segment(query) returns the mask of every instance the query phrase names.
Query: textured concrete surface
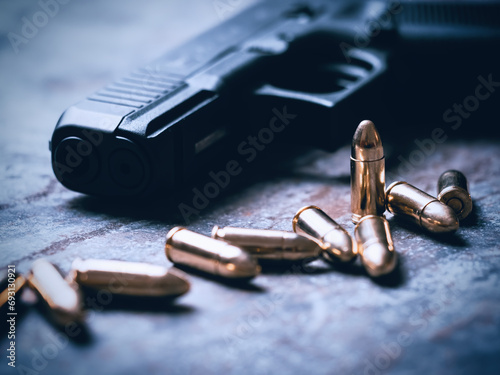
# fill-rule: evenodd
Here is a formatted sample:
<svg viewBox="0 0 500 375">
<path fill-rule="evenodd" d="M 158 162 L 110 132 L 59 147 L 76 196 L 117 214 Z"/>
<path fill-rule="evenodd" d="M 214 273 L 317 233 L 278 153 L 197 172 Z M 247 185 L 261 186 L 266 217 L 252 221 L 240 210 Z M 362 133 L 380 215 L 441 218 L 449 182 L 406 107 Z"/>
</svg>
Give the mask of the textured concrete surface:
<svg viewBox="0 0 500 375">
<path fill-rule="evenodd" d="M 401 131 L 392 139 L 382 126 L 379 130 L 387 147 L 388 183 L 400 178 L 434 194 L 438 174 L 453 167 L 462 170 L 468 178 L 476 209 L 454 237 L 434 237 L 389 216 L 394 241 L 402 262 L 398 274 L 379 282 L 371 281 L 357 263 L 350 267 L 332 267 L 319 260 L 307 265 L 268 269 L 248 286 L 232 285 L 191 273 L 192 291 L 171 305 L 155 306 L 133 304 L 115 306 L 102 297 L 88 313 L 87 332 L 71 337 L 53 327 L 39 308 L 26 308 L 16 321 L 16 370 L 8 367 L 5 355 L 9 340 L 2 329 L 0 368 L 2 374 L 242 374 L 497 374 L 500 370 L 500 219 L 498 206 L 500 195 L 500 147 L 497 138 L 463 139 L 459 130 L 413 167 L 400 163 L 400 157 L 408 161 L 416 147 L 412 137 Z M 45 257 L 67 272 L 74 257 L 133 260 L 169 265 L 163 253 L 164 237 L 170 227 L 184 223 L 175 207 L 158 205 L 138 207 L 131 202 L 109 202 L 87 197 L 63 188 L 52 174 L 47 142 L 59 115 L 68 106 L 117 77 L 159 55 L 163 50 L 220 21 L 215 2 L 201 0 L 186 2 L 148 2 L 142 7 L 130 1 L 96 2 L 70 1 L 16 54 L 5 36 L 9 31 L 19 32 L 22 25 L 21 17 L 32 17 L 39 5 L 30 2 L 2 3 L 0 126 L 0 265 L 15 264 L 19 272 L 26 272 L 34 259 Z M 292 156 L 273 142 L 268 151 L 257 156 L 267 164 L 262 172 L 255 173 L 250 166 L 232 184 L 228 192 L 209 204 L 188 228 L 209 235 L 213 224 L 291 230 L 291 219 L 298 208 L 310 203 L 320 206 L 352 234 L 349 209 L 349 138 L 343 146 L 333 153 L 305 150 Z M 464 124 L 462 129 L 475 127 L 473 115 Z M 415 130 L 421 140 L 431 132 Z M 243 2 L 230 2 L 237 12 Z"/>
</svg>

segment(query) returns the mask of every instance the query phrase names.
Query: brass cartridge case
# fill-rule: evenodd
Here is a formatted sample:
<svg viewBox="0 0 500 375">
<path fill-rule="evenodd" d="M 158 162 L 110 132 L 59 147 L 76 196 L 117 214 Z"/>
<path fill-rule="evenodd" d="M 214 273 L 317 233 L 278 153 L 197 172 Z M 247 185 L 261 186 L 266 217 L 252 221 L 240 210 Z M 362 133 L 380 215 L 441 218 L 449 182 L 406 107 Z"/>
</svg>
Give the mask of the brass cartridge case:
<svg viewBox="0 0 500 375">
<path fill-rule="evenodd" d="M 212 233 L 212 238 L 219 239 L 240 247 L 247 251 L 255 258 L 261 260 L 294 261 L 317 258 L 322 250 L 317 243 L 303 236 L 293 233 L 284 231 L 242 228 L 228 227 L 221 228 L 214 226 Z"/>
<path fill-rule="evenodd" d="M 356 224 L 363 216 L 370 215 L 383 215 L 385 208 L 385 160 L 383 146 L 378 132 L 372 121 L 364 120 L 359 125 L 356 130 L 352 141 L 351 154 L 351 201 L 352 221 Z"/>
<path fill-rule="evenodd" d="M 36 292 L 48 309 L 54 321 L 60 325 L 64 325 L 71 322 L 82 323 L 84 316 L 82 309 L 82 297 L 77 285 L 74 283 L 68 283 L 53 264 L 43 259 L 39 259 L 33 263 L 31 271 L 28 277 L 28 281 L 31 288 Z"/>
<path fill-rule="evenodd" d="M 388 221 L 384 217 L 373 215 L 369 215 L 362 218 L 356 226 L 354 231 L 358 247 L 358 252 L 361 258 L 362 263 L 370 276 L 377 277 L 387 274 L 393 271 L 397 262 L 397 254 L 395 251 Z"/>
<path fill-rule="evenodd" d="M 0 309 L 8 302 L 10 296 L 15 296 L 16 300 L 18 297 L 18 293 L 20 293 L 25 285 L 26 284 L 26 280 L 24 276 L 20 274 L 16 274 L 15 278 L 9 276 L 13 273 L 11 273 L 8 268 L 0 270 L 0 285 L 1 289 L 0 296 Z"/>
<path fill-rule="evenodd" d="M 453 232 L 457 230 L 459 226 L 457 216 L 452 208 L 444 204 L 435 198 L 417 188 L 405 182 L 398 181 L 391 184 L 387 189 L 386 194 L 387 208 L 393 215 L 400 215 L 407 218 L 428 231 L 434 233 L 442 233 Z"/>
<path fill-rule="evenodd" d="M 142 297 L 176 297 L 186 293 L 189 289 L 190 285 L 185 276 L 181 271 L 152 264 L 112 260 L 90 259 L 85 260 L 77 259 L 72 264 L 71 276 L 74 281 L 83 286 L 101 290 L 107 290 L 113 294 Z"/>
<path fill-rule="evenodd" d="M 451 207 L 455 212 L 459 220 L 465 219 L 471 212 L 473 207 L 472 199 L 469 192 L 467 179 L 464 174 L 456 170 L 447 170 L 438 178 L 438 199 L 445 204 Z"/>
<path fill-rule="evenodd" d="M 292 223 L 294 232 L 305 235 L 318 243 L 322 249 L 321 255 L 326 260 L 330 262 L 347 262 L 353 260 L 356 255 L 356 247 L 350 235 L 338 224 L 319 208 L 315 206 L 307 206 L 300 209 L 294 217 Z"/>
<path fill-rule="evenodd" d="M 256 260 L 252 258 L 250 254 L 246 252 L 241 248 L 216 239 L 211 238 L 186 229 L 181 227 L 174 227 L 167 235 L 165 248 L 165 252 L 168 259 L 175 264 L 179 264 L 194 268 L 217 276 L 234 279 L 246 279 L 254 277 L 259 274 L 261 269 Z"/>
</svg>

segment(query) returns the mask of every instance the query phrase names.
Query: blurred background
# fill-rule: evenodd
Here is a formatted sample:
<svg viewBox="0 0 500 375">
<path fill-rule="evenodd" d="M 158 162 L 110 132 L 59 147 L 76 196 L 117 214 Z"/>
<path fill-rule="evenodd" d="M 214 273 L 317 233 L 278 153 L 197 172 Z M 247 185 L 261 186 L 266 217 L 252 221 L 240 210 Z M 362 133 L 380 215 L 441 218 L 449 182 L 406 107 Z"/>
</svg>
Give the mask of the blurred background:
<svg viewBox="0 0 500 375">
<path fill-rule="evenodd" d="M 494 92 L 453 131 L 443 121 L 443 113 L 475 93 L 479 74 L 500 82 L 491 61 L 476 61 L 477 51 L 468 48 L 462 52 L 466 61 L 451 65 L 447 76 L 428 91 L 438 91 L 452 81 L 458 89 L 436 101 L 432 95 L 393 109 L 391 100 L 374 96 L 395 112 L 394 124 L 379 126 L 387 157 L 387 184 L 401 178 L 435 195 L 437 178 L 445 169 L 458 168 L 468 177 L 475 210 L 456 236 L 443 239 L 427 235 L 387 214 L 401 262 L 400 276 L 384 284 L 371 281 L 358 264 L 345 270 L 329 266 L 318 260 L 305 267 L 267 270 L 246 288 L 224 284 L 198 274 L 190 275 L 193 290 L 170 306 L 154 307 L 135 305 L 112 307 L 102 304 L 89 310 L 86 334 L 73 338 L 51 324 L 45 312 L 28 295 L 16 323 L 16 369 L 8 367 L 5 355 L 0 361 L 1 374 L 221 374 L 422 374 L 497 374 L 500 369 L 500 281 L 499 222 L 500 175 L 497 109 L 500 93 Z M 257 1 L 234 0 L 108 1 L 13 1 L 1 0 L 0 13 L 0 267 L 15 263 L 18 273 L 27 273 L 34 259 L 47 258 L 67 274 L 75 257 L 130 260 L 170 265 L 163 252 L 165 235 L 172 226 L 185 224 L 178 213 L 164 207 L 139 207 L 131 201 L 114 202 L 87 197 L 64 188 L 55 178 L 50 164 L 49 139 L 60 115 L 67 108 L 107 84 L 161 56 L 166 51 L 241 12 Z M 208 235 L 215 224 L 291 231 L 291 218 L 300 207 L 316 203 L 351 233 L 349 173 L 350 137 L 345 138 L 332 153 L 305 147 L 298 152 L 289 145 L 272 144 L 252 167 L 187 225 L 190 229 Z M 412 90 L 412 71 L 399 64 L 402 94 Z M 434 128 L 446 128 L 446 141 L 429 143 Z M 4 325 L 0 337 L 2 353 L 10 345 Z M 496 41 L 486 55 L 494 56 L 500 50 Z M 426 115 L 427 101 L 433 101 L 432 115 Z M 420 73 L 426 73 L 432 64 L 422 63 Z M 411 63 L 419 67 L 418 57 L 410 56 Z M 27 30 L 35 18 L 40 26 Z M 356 125 L 342 130 L 352 134 Z M 7 320 L 3 309 L 0 320 Z"/>
</svg>

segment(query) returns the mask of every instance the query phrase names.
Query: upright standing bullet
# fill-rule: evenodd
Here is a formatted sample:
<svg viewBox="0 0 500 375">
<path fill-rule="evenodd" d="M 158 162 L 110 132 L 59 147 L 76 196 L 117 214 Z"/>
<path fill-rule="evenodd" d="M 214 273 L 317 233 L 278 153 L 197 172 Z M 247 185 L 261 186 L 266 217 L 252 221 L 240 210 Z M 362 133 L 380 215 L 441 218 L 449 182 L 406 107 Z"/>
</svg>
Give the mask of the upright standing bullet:
<svg viewBox="0 0 500 375">
<path fill-rule="evenodd" d="M 385 163 L 384 152 L 380 136 L 372 121 L 364 120 L 359 125 L 356 130 L 352 141 L 351 154 L 351 201 L 352 221 L 356 224 L 363 216 L 370 215 L 382 215 L 385 210 Z"/>
<path fill-rule="evenodd" d="M 391 233 L 388 222 L 384 217 L 373 215 L 369 215 L 363 217 L 358 223 L 355 228 L 355 235 L 358 247 L 358 252 L 365 268 L 370 276 L 375 277 L 381 276 L 389 273 L 395 268 L 397 256 L 394 247 Z"/>
<path fill-rule="evenodd" d="M 293 218 L 292 224 L 294 232 L 299 233 L 301 230 L 306 235 L 311 237 L 320 245 L 323 250 L 321 254 L 326 261 L 333 262 L 347 262 L 352 260 L 356 255 L 356 248 L 350 235 L 338 224 L 319 208 L 315 206 L 307 206 L 300 209 Z"/>
<path fill-rule="evenodd" d="M 400 215 L 409 219 L 417 224 L 421 227 L 433 233 L 443 233 L 456 231 L 459 225 L 457 217 L 453 209 L 428 194 L 413 186 L 405 182 L 398 181 L 391 184 L 387 189 L 386 194 L 387 208 L 393 215 Z"/>
<path fill-rule="evenodd" d="M 72 279 L 80 285 L 100 290 L 106 290 L 114 294 L 141 297 L 176 297 L 186 293 L 189 289 L 190 285 L 181 271 L 157 265 L 144 263 L 120 261 L 116 260 L 86 259 L 87 260 L 75 259 L 72 265 L 71 275 Z"/>
<path fill-rule="evenodd" d="M 469 193 L 467 180 L 464 174 L 456 170 L 449 170 L 440 175 L 438 182 L 438 199 L 452 208 L 460 220 L 464 219 L 469 215 L 472 210 L 472 199 Z"/>
<path fill-rule="evenodd" d="M 179 264 L 194 268 L 215 275 L 231 279 L 242 278 L 246 279 L 254 277 L 260 273 L 260 267 L 255 259 L 249 254 L 239 247 L 194 232 L 181 227 L 176 227 L 168 232 L 166 240 L 165 252 L 168 259 L 175 264 Z"/>
<path fill-rule="evenodd" d="M 255 258 L 261 260 L 294 261 L 317 258 L 322 250 L 317 243 L 303 236 L 293 233 L 284 231 L 229 227 L 221 228 L 214 226 L 212 233 L 212 238 L 218 239 L 243 248 Z"/>
<path fill-rule="evenodd" d="M 82 323 L 84 315 L 82 309 L 82 297 L 76 284 L 71 284 L 66 281 L 55 267 L 55 266 L 43 259 L 39 259 L 33 263 L 30 275 L 28 277 L 29 284 L 37 293 L 49 310 L 55 322 L 61 325 L 64 325 L 73 322 Z"/>
</svg>

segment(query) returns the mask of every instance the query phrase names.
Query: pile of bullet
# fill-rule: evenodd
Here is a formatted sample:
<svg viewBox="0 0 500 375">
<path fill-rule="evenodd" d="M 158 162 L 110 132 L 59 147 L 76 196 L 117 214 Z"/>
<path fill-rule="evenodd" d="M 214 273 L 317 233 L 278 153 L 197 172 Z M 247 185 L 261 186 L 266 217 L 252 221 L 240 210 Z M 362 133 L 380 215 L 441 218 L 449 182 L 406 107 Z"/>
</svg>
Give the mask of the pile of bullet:
<svg viewBox="0 0 500 375">
<path fill-rule="evenodd" d="M 173 263 L 225 278 L 238 279 L 249 279 L 259 274 L 262 261 L 307 261 L 320 257 L 330 263 L 353 262 L 358 255 L 368 274 L 372 277 L 378 277 L 392 273 L 397 264 L 397 256 L 388 222 L 384 216 L 386 210 L 393 214 L 407 219 L 428 232 L 439 234 L 455 232 L 460 222 L 472 211 L 472 202 L 465 177 L 461 172 L 453 170 L 443 172 L 438 181 L 438 199 L 403 181 L 394 182 L 385 190 L 385 157 L 381 138 L 373 122 L 366 120 L 360 123 L 354 134 L 351 151 L 351 202 L 352 220 L 356 225 L 354 229 L 354 241 L 347 231 L 316 206 L 308 206 L 300 209 L 292 220 L 293 233 L 284 231 L 228 227 L 222 228 L 215 226 L 210 238 L 181 227 L 173 228 L 167 235 L 165 250 L 167 258 Z"/>
<path fill-rule="evenodd" d="M 34 291 L 53 322 L 58 326 L 64 327 L 69 324 L 83 324 L 85 319 L 84 304 L 84 296 L 106 291 L 110 295 L 137 298 L 150 298 L 170 300 L 186 293 L 190 288 L 190 284 L 183 272 L 174 268 L 167 268 L 162 266 L 144 263 L 109 260 L 91 259 L 83 260 L 78 258 L 73 262 L 70 272 L 65 279 L 60 271 L 51 263 L 44 259 L 39 259 L 34 262 L 29 273 L 25 276 L 20 274 L 15 277 L 15 281 L 11 283 L 12 275 L 6 268 L 1 277 L 3 291 L 0 295 L 0 307 L 6 306 L 12 300 L 12 296 L 21 291 L 24 286 L 28 285 Z"/>
<path fill-rule="evenodd" d="M 301 208 L 292 219 L 293 232 L 270 230 L 214 226 L 211 238 L 181 227 L 175 227 L 167 233 L 165 248 L 166 256 L 172 263 L 219 277 L 234 280 L 249 280 L 261 273 L 261 266 L 267 262 L 284 262 L 299 261 L 303 263 L 321 258 L 330 263 L 352 263 L 358 255 L 368 275 L 375 278 L 392 273 L 397 264 L 397 257 L 388 221 L 383 215 L 386 210 L 394 215 L 407 219 L 428 232 L 440 234 L 454 232 L 459 228 L 459 220 L 465 219 L 473 209 L 465 175 L 453 169 L 445 172 L 438 179 L 438 194 L 436 198 L 403 181 L 394 182 L 385 190 L 385 156 L 380 136 L 373 123 L 366 120 L 360 123 L 353 137 L 351 152 L 351 202 L 352 220 L 355 224 L 353 240 L 349 233 L 318 207 L 312 205 Z M 59 325 L 84 321 L 83 297 L 84 292 L 104 290 L 114 295 L 138 298 L 173 299 L 189 291 L 190 285 L 184 273 L 176 269 L 150 264 L 112 260 L 76 259 L 68 276 L 64 278 L 56 267 L 43 258 L 34 262 L 28 276 L 18 275 L 6 285 L 7 273 L 2 278 L 2 292 L 0 296 L 0 307 L 11 301 L 12 293 L 18 293 L 26 283 L 34 290 L 47 309 L 54 322 Z"/>
</svg>

